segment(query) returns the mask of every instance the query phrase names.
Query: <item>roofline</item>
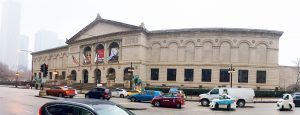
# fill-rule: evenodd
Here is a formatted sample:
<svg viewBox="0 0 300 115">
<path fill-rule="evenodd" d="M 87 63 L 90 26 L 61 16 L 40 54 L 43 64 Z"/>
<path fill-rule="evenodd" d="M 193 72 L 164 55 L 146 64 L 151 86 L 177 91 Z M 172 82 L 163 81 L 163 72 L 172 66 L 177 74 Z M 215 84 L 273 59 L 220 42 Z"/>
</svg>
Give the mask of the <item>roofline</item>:
<svg viewBox="0 0 300 115">
<path fill-rule="evenodd" d="M 169 33 L 186 32 L 240 32 L 261 33 L 274 34 L 280 36 L 285 32 L 281 31 L 272 30 L 260 29 L 256 29 L 240 28 L 184 28 L 182 29 L 174 29 L 158 30 L 150 31 L 147 33 L 152 34 L 160 34 Z"/>
<path fill-rule="evenodd" d="M 32 51 L 31 55 L 47 52 L 45 51 L 50 51 L 59 49 L 68 48 L 68 45 L 65 45 L 57 47 L 44 50 L 33 52 Z"/>
</svg>

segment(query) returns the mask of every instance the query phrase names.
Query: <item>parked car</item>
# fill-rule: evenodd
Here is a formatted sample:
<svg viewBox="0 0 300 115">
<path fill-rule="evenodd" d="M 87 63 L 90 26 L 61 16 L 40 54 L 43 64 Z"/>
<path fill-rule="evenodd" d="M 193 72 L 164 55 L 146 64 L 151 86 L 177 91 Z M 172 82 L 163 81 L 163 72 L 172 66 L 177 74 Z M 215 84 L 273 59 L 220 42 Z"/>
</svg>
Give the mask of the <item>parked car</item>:
<svg viewBox="0 0 300 115">
<path fill-rule="evenodd" d="M 178 93 L 166 93 L 166 94 L 159 96 L 153 98 L 151 102 L 152 105 L 157 107 L 161 106 L 172 107 L 181 108 L 181 106 L 185 104 L 184 98 Z"/>
<path fill-rule="evenodd" d="M 250 103 L 253 102 L 255 94 L 253 89 L 251 88 L 214 88 L 206 94 L 200 94 L 199 96 L 200 100 L 199 100 L 202 106 L 208 106 L 210 102 L 214 99 L 220 98 L 219 97 L 219 95 L 225 94 L 229 95 L 237 100 L 237 106 L 244 107 L 246 103 Z"/>
<path fill-rule="evenodd" d="M 87 91 L 89 92 L 85 94 L 85 98 L 92 98 L 97 99 L 101 99 L 105 100 L 103 99 L 109 100 L 111 98 L 111 94 L 109 90 L 109 89 L 102 87 L 98 87 L 94 88 L 89 91 Z"/>
<path fill-rule="evenodd" d="M 135 115 L 135 114 L 121 106 L 117 104 L 110 101 L 106 101 L 93 99 L 69 99 L 67 100 L 61 100 L 57 101 L 49 102 L 40 107 L 38 115 Z"/>
<path fill-rule="evenodd" d="M 138 94 L 134 94 L 130 96 L 128 96 L 128 99 L 133 102 L 138 101 L 151 101 L 154 97 L 162 95 L 163 94 L 159 91 L 149 90 L 145 90 L 145 91 Z"/>
<path fill-rule="evenodd" d="M 295 108 L 295 104 L 294 104 L 292 95 L 290 94 L 284 94 L 282 99 L 279 99 L 277 103 L 277 108 L 280 110 L 288 109 L 291 110 L 294 108 Z"/>
<path fill-rule="evenodd" d="M 73 98 L 76 94 L 77 90 L 76 92 L 76 89 L 72 89 L 66 86 L 55 86 L 47 90 L 46 91 L 46 95 L 56 96 L 63 97 L 68 97 Z"/>
<path fill-rule="evenodd" d="M 177 93 L 183 97 L 183 99 L 186 99 L 186 96 L 183 90 L 178 90 L 178 88 L 176 87 L 171 87 L 169 91 L 169 93 Z"/>
<path fill-rule="evenodd" d="M 300 106 L 300 95 L 294 95 L 293 97 L 293 101 L 296 107 L 299 106 Z"/>
<path fill-rule="evenodd" d="M 222 94 L 224 95 L 220 95 L 218 99 L 213 99 L 211 103 L 210 104 L 210 108 L 213 109 L 226 108 L 228 110 L 232 109 L 236 109 L 236 100 L 230 96 L 226 94 Z"/>
<path fill-rule="evenodd" d="M 118 88 L 114 89 L 112 92 L 111 90 L 111 95 L 114 97 L 118 97 L 122 98 L 127 97 L 127 91 L 125 89 L 121 89 Z"/>
<path fill-rule="evenodd" d="M 292 94 L 292 96 L 299 95 L 300 95 L 300 92 L 296 92 Z"/>
<path fill-rule="evenodd" d="M 134 94 L 139 94 L 140 92 L 141 91 L 133 90 L 128 90 L 127 92 L 127 96 L 130 96 Z"/>
</svg>

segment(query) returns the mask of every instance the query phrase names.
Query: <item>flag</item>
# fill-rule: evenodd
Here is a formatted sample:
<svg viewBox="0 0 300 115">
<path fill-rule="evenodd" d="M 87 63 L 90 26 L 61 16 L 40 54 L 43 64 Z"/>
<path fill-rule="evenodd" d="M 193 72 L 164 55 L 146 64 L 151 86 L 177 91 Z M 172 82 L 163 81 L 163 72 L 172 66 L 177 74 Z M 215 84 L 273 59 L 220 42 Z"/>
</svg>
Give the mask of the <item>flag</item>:
<svg viewBox="0 0 300 115">
<path fill-rule="evenodd" d="M 86 65 L 87 61 L 87 60 L 84 54 L 83 55 L 84 62 Z"/>
<path fill-rule="evenodd" d="M 118 56 L 118 49 L 117 48 L 113 48 L 112 47 L 111 52 L 109 57 L 107 57 L 107 60 L 111 60 L 114 56 Z"/>
<path fill-rule="evenodd" d="M 73 56 L 72 55 L 73 63 L 78 64 L 79 64 L 78 60 Z"/>
</svg>

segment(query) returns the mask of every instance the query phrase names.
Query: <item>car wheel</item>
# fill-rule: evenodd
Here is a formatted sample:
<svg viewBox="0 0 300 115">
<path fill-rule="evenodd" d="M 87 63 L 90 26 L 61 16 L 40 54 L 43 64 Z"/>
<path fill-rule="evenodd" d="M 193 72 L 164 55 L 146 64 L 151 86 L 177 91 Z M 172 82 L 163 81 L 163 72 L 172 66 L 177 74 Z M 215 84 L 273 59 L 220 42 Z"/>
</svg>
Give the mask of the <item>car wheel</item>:
<svg viewBox="0 0 300 115">
<path fill-rule="evenodd" d="M 175 105 L 177 106 L 175 107 L 180 109 L 181 108 L 181 104 L 179 103 L 178 103 Z"/>
<path fill-rule="evenodd" d="M 131 99 L 131 102 L 135 102 L 136 100 L 133 96 Z"/>
<path fill-rule="evenodd" d="M 63 97 L 65 96 L 61 93 L 59 93 L 59 97 Z"/>
<path fill-rule="evenodd" d="M 240 107 L 244 107 L 245 105 L 245 101 L 243 100 L 239 100 L 237 103 L 238 106 Z"/>
<path fill-rule="evenodd" d="M 87 95 L 84 97 L 88 99 L 89 97 L 89 95 Z"/>
<path fill-rule="evenodd" d="M 229 103 L 227 106 L 227 110 L 230 110 L 231 109 L 231 105 Z"/>
<path fill-rule="evenodd" d="M 120 98 L 124 98 L 124 95 L 122 94 L 120 94 Z"/>
<path fill-rule="evenodd" d="M 292 110 L 292 107 L 289 103 L 289 110 Z"/>
<path fill-rule="evenodd" d="M 208 106 L 209 105 L 209 101 L 206 99 L 202 99 L 201 101 L 201 105 L 204 106 Z"/>
<path fill-rule="evenodd" d="M 49 94 L 47 91 L 46 93 L 47 97 Z"/>
<path fill-rule="evenodd" d="M 218 109 L 219 108 L 219 104 L 217 103 L 216 102 L 215 107 L 214 109 Z"/>
<path fill-rule="evenodd" d="M 70 98 L 73 98 L 75 96 L 70 96 Z"/>
<path fill-rule="evenodd" d="M 155 107 L 159 107 L 160 106 L 160 102 L 159 101 L 155 101 L 154 104 Z"/>
</svg>

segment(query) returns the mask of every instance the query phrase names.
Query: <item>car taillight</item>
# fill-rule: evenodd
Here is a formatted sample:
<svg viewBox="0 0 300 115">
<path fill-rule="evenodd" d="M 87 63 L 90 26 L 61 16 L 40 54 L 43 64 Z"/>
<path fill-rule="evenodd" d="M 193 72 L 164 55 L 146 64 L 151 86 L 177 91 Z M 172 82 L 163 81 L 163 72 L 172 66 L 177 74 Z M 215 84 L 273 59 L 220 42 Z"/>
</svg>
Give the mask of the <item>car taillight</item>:
<svg viewBox="0 0 300 115">
<path fill-rule="evenodd" d="M 40 107 L 39 110 L 38 115 L 42 115 L 42 107 Z"/>
</svg>

